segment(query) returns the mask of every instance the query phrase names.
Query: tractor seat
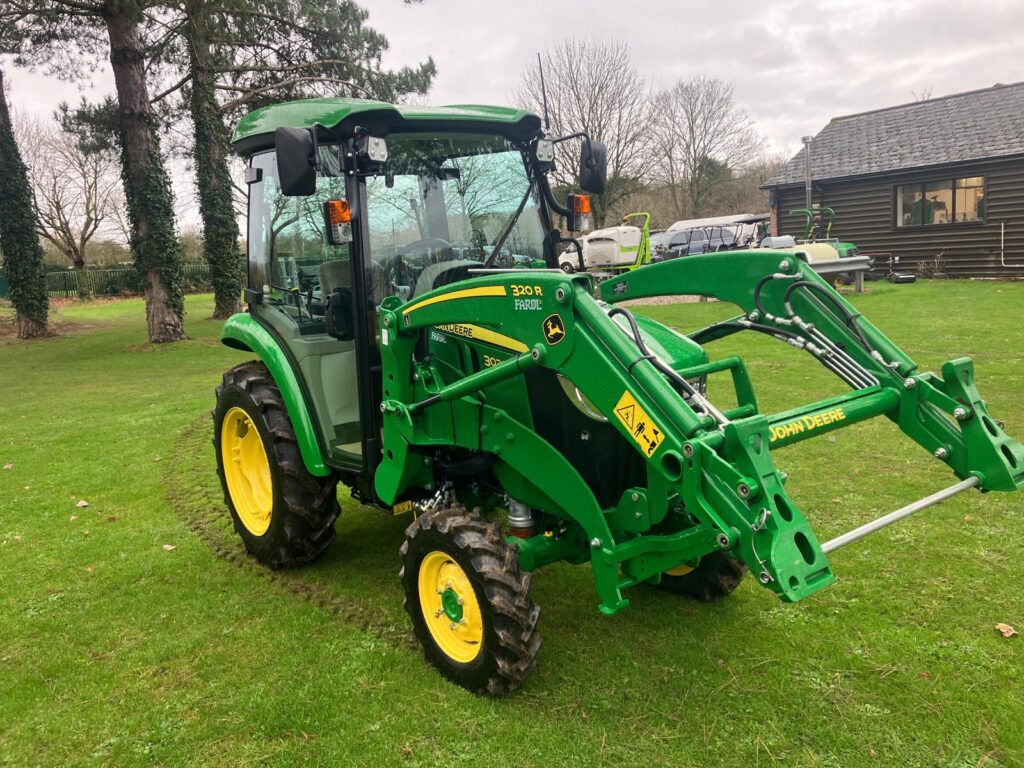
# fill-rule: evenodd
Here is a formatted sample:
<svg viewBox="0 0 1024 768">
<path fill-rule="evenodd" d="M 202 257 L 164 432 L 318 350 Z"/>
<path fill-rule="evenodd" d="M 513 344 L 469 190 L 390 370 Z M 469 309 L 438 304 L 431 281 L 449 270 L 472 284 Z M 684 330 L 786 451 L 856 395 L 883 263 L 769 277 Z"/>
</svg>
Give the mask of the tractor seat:
<svg viewBox="0 0 1024 768">
<path fill-rule="evenodd" d="M 318 266 L 317 273 L 322 295 L 325 301 L 336 287 L 352 288 L 352 265 L 349 259 L 335 260 L 325 261 Z"/>
<path fill-rule="evenodd" d="M 410 299 L 444 286 L 467 279 L 471 268 L 477 268 L 481 266 L 479 262 L 472 260 L 450 260 L 429 265 L 423 270 L 418 279 Z"/>
</svg>

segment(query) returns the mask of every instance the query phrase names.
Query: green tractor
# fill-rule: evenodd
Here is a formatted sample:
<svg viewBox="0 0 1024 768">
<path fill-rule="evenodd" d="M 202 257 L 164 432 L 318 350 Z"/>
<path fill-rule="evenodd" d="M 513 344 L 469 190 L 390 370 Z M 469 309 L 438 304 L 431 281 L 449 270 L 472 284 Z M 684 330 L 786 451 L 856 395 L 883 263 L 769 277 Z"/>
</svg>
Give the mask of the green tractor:
<svg viewBox="0 0 1024 768">
<path fill-rule="evenodd" d="M 818 259 L 848 258 L 859 255 L 859 250 L 853 243 L 840 241 L 832 236 L 831 231 L 836 219 L 835 211 L 829 207 L 823 207 L 815 204 L 810 208 L 797 209 L 790 211 L 791 215 L 802 215 L 806 218 L 804 232 L 800 242 L 802 246 L 818 244 L 826 245 L 831 248 L 834 254 L 827 251 L 825 256 L 818 255 Z"/>
<path fill-rule="evenodd" d="M 835 581 L 826 553 L 908 514 L 964 490 L 1011 491 L 1024 486 L 1024 447 L 1004 433 L 975 388 L 970 359 L 948 361 L 939 375 L 925 372 L 793 254 L 761 249 L 690 257 L 645 267 L 597 284 L 587 274 L 567 275 L 558 269 L 559 248 L 569 238 L 551 224 L 558 215 L 582 230 L 587 198 L 555 199 L 548 182 L 560 139 L 547 137 L 536 114 L 490 106 L 408 107 L 344 98 L 271 105 L 242 119 L 233 136 L 234 148 L 249 164 L 247 308 L 224 324 L 222 342 L 257 358 L 225 373 L 214 412 L 214 442 L 219 473 L 235 528 L 253 557 L 273 568 L 309 563 L 334 540 L 340 480 L 362 504 L 413 516 L 400 551 L 405 607 L 426 656 L 446 677 L 471 690 L 500 696 L 518 688 L 534 668 L 541 644 L 530 573 L 555 561 L 591 565 L 599 611 L 610 616 L 629 606 L 628 590 L 643 583 L 704 601 L 727 596 L 747 573 L 786 602 L 803 599 Z M 788 492 L 774 461 L 775 450 L 877 416 L 886 416 L 955 475 L 955 485 L 834 540 L 822 544 Z M 849 386 L 848 393 L 781 413 L 761 414 L 744 362 L 738 357 L 710 360 L 704 345 L 741 331 L 765 334 L 811 356 Z M 695 293 L 736 304 L 740 315 L 684 335 L 625 309 L 625 300 Z M 583 137 L 580 176 L 582 189 L 600 195 L 605 176 L 605 148 Z M 720 408 L 709 400 L 705 381 L 728 373 L 737 404 Z M 543 260 L 544 269 L 516 266 L 523 258 Z"/>
</svg>

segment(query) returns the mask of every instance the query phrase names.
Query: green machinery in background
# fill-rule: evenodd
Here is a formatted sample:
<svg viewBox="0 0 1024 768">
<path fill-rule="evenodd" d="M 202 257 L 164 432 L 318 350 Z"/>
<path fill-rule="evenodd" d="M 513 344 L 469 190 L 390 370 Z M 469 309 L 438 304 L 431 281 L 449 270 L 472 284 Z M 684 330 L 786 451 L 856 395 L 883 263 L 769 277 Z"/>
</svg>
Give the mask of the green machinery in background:
<svg viewBox="0 0 1024 768">
<path fill-rule="evenodd" d="M 835 211 L 829 207 L 824 207 L 816 204 L 809 208 L 797 209 L 790 211 L 790 215 L 803 215 L 805 219 L 805 226 L 802 238 L 803 243 L 826 243 L 834 249 L 840 258 L 847 258 L 859 255 L 858 249 L 853 243 L 840 241 L 830 234 L 836 218 Z"/>
<path fill-rule="evenodd" d="M 793 253 L 761 249 L 687 257 L 627 272 L 597 285 L 588 274 L 566 275 L 558 269 L 558 252 L 569 238 L 551 224 L 558 215 L 579 231 L 589 202 L 577 194 L 558 202 L 548 184 L 558 140 L 545 136 L 538 116 L 512 109 L 481 106 L 422 108 L 343 99 L 283 103 L 249 114 L 235 130 L 234 147 L 248 161 L 248 309 L 224 323 L 223 342 L 256 358 L 227 372 L 216 394 L 214 445 L 228 508 L 249 553 L 273 568 L 310 562 L 333 541 L 339 480 L 364 504 L 413 516 L 400 551 L 406 610 L 427 658 L 446 676 L 471 690 L 498 695 L 517 689 L 534 667 L 541 644 L 530 573 L 552 562 L 590 563 L 600 611 L 611 616 L 629 606 L 629 590 L 644 584 L 704 600 L 729 595 L 746 571 L 786 602 L 803 599 L 835 581 L 827 553 L 897 519 L 963 490 L 1012 491 L 1024 485 L 1024 447 L 1004 433 L 977 391 L 970 359 L 951 360 L 936 374 L 919 371 L 914 362 Z M 786 488 L 774 456 L 784 447 L 876 416 L 885 416 L 956 476 L 955 485 L 823 544 Z M 846 385 L 848 392 L 775 415 L 762 413 L 744 363 L 739 357 L 710 358 L 712 342 L 738 332 L 765 334 L 815 359 Z M 703 295 L 738 306 L 736 317 L 682 334 L 627 310 L 624 301 L 677 294 Z M 580 165 L 584 191 L 603 192 L 604 147 L 584 137 Z M 735 394 L 727 408 L 711 402 L 707 378 L 727 377 Z M 523 260 L 541 260 L 545 268 L 523 269 Z"/>
</svg>

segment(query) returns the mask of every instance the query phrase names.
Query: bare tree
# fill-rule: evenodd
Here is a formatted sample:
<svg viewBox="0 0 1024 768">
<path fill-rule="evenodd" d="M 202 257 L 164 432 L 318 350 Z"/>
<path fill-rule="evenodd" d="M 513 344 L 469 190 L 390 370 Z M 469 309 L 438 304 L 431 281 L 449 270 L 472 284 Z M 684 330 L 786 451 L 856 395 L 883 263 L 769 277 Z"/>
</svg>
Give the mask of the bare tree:
<svg viewBox="0 0 1024 768">
<path fill-rule="evenodd" d="M 700 216 L 712 190 L 718 185 L 731 178 L 731 170 L 745 166 L 762 150 L 763 142 L 749 117 L 734 104 L 732 85 L 721 80 L 700 75 L 676 84 L 656 97 L 656 141 L 655 152 L 657 162 L 655 174 L 669 191 L 678 217 Z"/>
<path fill-rule="evenodd" d="M 98 234 L 118 234 L 122 218 L 123 196 L 117 155 L 114 151 L 86 147 L 74 137 L 53 124 L 20 113 L 15 119 L 15 130 L 23 147 L 30 174 L 38 216 L 37 233 L 53 245 L 76 270 L 85 266 L 88 244 Z"/>
<path fill-rule="evenodd" d="M 640 188 L 651 159 L 649 150 L 651 103 L 650 89 L 633 64 L 628 45 L 622 41 L 568 39 L 550 48 L 542 57 L 552 136 L 560 136 L 585 131 L 592 139 L 604 142 L 609 149 L 608 180 L 605 193 L 594 200 L 594 213 L 597 225 L 602 226 L 608 209 Z M 535 63 L 525 68 L 513 97 L 518 104 L 539 114 L 543 113 L 540 74 Z M 578 140 L 561 146 L 558 171 L 553 178 L 557 186 L 578 185 Z"/>
<path fill-rule="evenodd" d="M 923 88 L 919 91 L 911 90 L 915 102 L 918 102 L 930 100 L 932 97 L 934 87 L 933 85 L 929 85 Z"/>
</svg>

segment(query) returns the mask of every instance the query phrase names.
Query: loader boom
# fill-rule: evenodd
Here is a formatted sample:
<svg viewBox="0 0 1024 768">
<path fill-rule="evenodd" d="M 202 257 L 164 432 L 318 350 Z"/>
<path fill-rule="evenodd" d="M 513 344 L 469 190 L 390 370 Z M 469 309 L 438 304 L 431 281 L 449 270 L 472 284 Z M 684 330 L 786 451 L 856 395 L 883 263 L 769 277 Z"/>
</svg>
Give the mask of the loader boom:
<svg viewBox="0 0 1024 768">
<path fill-rule="evenodd" d="M 721 548 L 751 566 L 761 583 L 788 601 L 800 600 L 835 581 L 824 550 L 796 503 L 786 492 L 771 450 L 882 414 L 963 478 L 975 477 L 982 490 L 1008 490 L 1024 486 L 1024 449 L 996 426 L 975 388 L 969 359 L 945 364 L 942 377 L 917 373 L 914 363 L 793 254 L 753 251 L 698 256 L 648 267 L 600 284 L 606 302 L 680 293 L 705 295 L 738 304 L 745 314 L 690 335 L 701 343 L 746 328 L 760 330 L 806 350 L 851 385 L 851 393 L 776 415 L 759 415 L 741 363 L 707 364 L 671 369 L 643 346 L 641 336 L 594 298 L 590 279 L 541 272 L 489 275 L 427 294 L 408 304 L 389 298 L 382 307 L 385 459 L 375 476 L 380 498 L 393 503 L 408 487 L 431 483 L 430 461 L 421 454 L 425 447 L 447 444 L 494 457 L 494 468 L 508 492 L 561 524 L 517 543 L 522 566 L 528 570 L 556 560 L 591 561 L 602 612 L 612 614 L 628 605 L 622 590 Z M 627 490 L 616 505 L 603 508 L 571 463 L 526 424 L 488 402 L 487 389 L 536 368 L 548 368 L 571 381 L 646 460 L 646 485 Z M 415 349 L 422 333 L 431 329 L 482 328 L 518 351 L 503 362 L 449 383 L 445 371 L 429 358 L 417 360 Z M 726 367 L 733 371 L 740 407 L 723 414 L 685 382 Z M 524 281 L 540 302 L 537 312 L 518 311 L 512 297 L 524 291 Z"/>
</svg>

